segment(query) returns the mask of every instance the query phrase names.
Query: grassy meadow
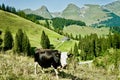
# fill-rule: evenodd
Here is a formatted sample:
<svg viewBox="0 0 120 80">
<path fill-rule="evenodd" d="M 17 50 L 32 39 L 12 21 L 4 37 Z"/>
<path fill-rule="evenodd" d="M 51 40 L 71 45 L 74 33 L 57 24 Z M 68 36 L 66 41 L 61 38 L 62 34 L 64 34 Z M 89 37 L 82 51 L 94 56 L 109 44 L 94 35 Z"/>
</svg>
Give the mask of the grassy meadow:
<svg viewBox="0 0 120 80">
<path fill-rule="evenodd" d="M 69 51 L 74 45 L 77 41 L 73 40 L 66 41 L 62 43 L 61 40 L 65 37 L 57 33 L 48 29 L 41 25 L 36 24 L 30 21 L 8 12 L 2 11 L 0 9 L 0 30 L 2 30 L 2 39 L 4 36 L 5 31 L 8 27 L 12 33 L 13 37 L 15 37 L 17 30 L 21 28 L 24 32 L 25 31 L 30 41 L 31 45 L 31 47 L 40 47 L 41 34 L 44 29 L 45 32 L 48 36 L 50 40 L 51 44 L 53 44 L 56 49 L 63 51 Z M 1 50 L 0 55 L 0 80 L 54 80 L 52 79 L 56 80 L 55 74 L 53 69 L 52 68 L 46 69 L 44 75 L 41 71 L 41 68 L 39 67 L 38 66 L 37 75 L 34 74 L 34 61 L 33 57 L 22 56 L 15 54 L 14 55 L 12 50 L 8 50 L 10 51 L 2 52 Z M 78 65 L 74 59 L 72 58 L 67 60 L 69 64 L 66 70 L 59 72 L 59 79 L 62 80 L 119 80 L 118 78 L 118 74 L 117 77 L 114 73 L 110 73 L 105 69 L 100 67 L 96 67 L 94 64 L 88 65 Z M 105 36 L 109 33 L 109 29 L 107 28 L 100 28 L 82 27 L 74 25 L 70 25 L 72 26 L 65 27 L 63 31 L 66 33 L 72 33 L 74 36 L 77 35 L 81 34 L 83 36 L 88 35 L 92 33 L 96 33 L 100 36 Z M 43 22 L 44 24 L 44 21 Z M 74 33 L 75 32 L 77 33 Z M 98 59 L 99 61 L 99 58 Z M 103 59 L 104 61 L 104 58 Z"/>
<path fill-rule="evenodd" d="M 0 80 L 54 80 L 52 79 L 56 80 L 55 72 L 54 72 L 53 68 L 44 69 L 45 73 L 43 74 L 41 71 L 41 69 L 38 65 L 37 71 L 37 75 L 34 74 L 34 59 L 32 57 L 20 56 L 13 54 L 12 51 L 9 51 L 2 53 L 1 51 L 0 56 Z M 59 80 L 118 80 L 117 76 L 115 74 L 109 73 L 108 73 L 106 69 L 100 68 L 95 67 L 92 63 L 91 66 L 85 65 L 79 65 L 76 63 L 75 63 L 74 59 L 69 59 L 68 61 L 69 65 L 68 65 L 67 69 L 64 70 L 59 72 Z"/>
<path fill-rule="evenodd" d="M 63 31 L 64 33 L 68 33 L 71 34 L 72 33 L 74 37 L 75 37 L 75 36 L 80 34 L 82 36 L 88 35 L 96 33 L 97 35 L 103 37 L 101 36 L 105 36 L 109 34 L 109 28 L 104 27 L 100 28 L 86 27 L 87 26 L 82 27 L 84 26 L 71 25 L 70 26 L 64 27 Z"/>
<path fill-rule="evenodd" d="M 12 33 L 12 34 L 14 38 L 18 29 L 21 29 L 26 32 L 27 35 L 30 40 L 31 46 L 34 47 L 40 47 L 41 34 L 44 29 L 45 32 L 48 36 L 50 40 L 51 44 L 53 44 L 55 48 L 56 47 L 62 42 L 57 40 L 58 38 L 61 39 L 65 37 L 61 35 L 59 35 L 59 34 L 44 27 L 40 25 L 38 25 L 30 21 L 20 17 L 11 13 L 10 13 L 3 11 L 0 10 L 0 15 L 1 13 L 0 20 L 0 30 L 2 30 L 3 34 L 2 34 L 4 37 L 4 33 L 7 28 L 9 28 L 9 29 Z M 62 45 L 58 47 L 64 47 L 61 49 L 65 49 L 62 51 L 68 50 L 72 47 L 74 46 L 74 44 L 72 45 L 67 46 L 69 45 L 64 46 L 66 45 L 62 46 Z M 74 43 L 75 42 L 77 41 L 70 40 L 70 42 Z"/>
</svg>

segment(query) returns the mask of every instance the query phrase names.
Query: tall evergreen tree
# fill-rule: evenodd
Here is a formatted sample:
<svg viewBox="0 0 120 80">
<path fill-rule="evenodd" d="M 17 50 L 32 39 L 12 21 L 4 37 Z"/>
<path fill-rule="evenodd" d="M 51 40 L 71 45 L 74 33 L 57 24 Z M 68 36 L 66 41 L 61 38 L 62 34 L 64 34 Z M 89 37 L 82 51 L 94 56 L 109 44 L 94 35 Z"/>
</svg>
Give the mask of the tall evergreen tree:
<svg viewBox="0 0 120 80">
<path fill-rule="evenodd" d="M 6 6 L 6 11 L 10 12 L 10 7 L 8 6 Z"/>
<path fill-rule="evenodd" d="M 50 41 L 47 35 L 46 34 L 46 38 L 45 41 L 47 49 L 51 48 L 50 47 Z"/>
<path fill-rule="evenodd" d="M 25 32 L 24 33 L 22 41 L 22 50 L 25 55 L 31 55 L 30 50 L 31 47 L 30 44 L 29 40 Z"/>
<path fill-rule="evenodd" d="M 114 33 L 113 38 L 113 46 L 116 50 L 116 48 L 119 49 L 120 47 L 120 35 L 116 33 Z"/>
<path fill-rule="evenodd" d="M 79 54 L 77 43 L 75 43 L 73 53 L 76 60 L 79 61 L 80 59 L 80 52 Z"/>
<path fill-rule="evenodd" d="M 22 11 L 18 11 L 17 14 L 18 15 L 24 18 L 26 18 L 26 14 Z"/>
<path fill-rule="evenodd" d="M 0 45 L 1 45 L 3 41 L 1 37 L 2 31 L 0 29 Z"/>
<path fill-rule="evenodd" d="M 22 45 L 23 33 L 22 29 L 19 29 L 16 34 L 15 39 L 15 47 L 14 45 L 15 52 L 19 52 L 18 53 L 22 52 Z"/>
<path fill-rule="evenodd" d="M 30 44 L 30 43 L 28 38 L 26 34 L 27 33 L 23 33 L 22 29 L 19 29 L 17 33 L 16 34 L 15 40 L 14 51 L 18 53 L 25 53 L 22 55 L 30 55 L 31 53 L 30 52 L 30 47 L 31 49 Z"/>
<path fill-rule="evenodd" d="M 75 43 L 74 48 L 74 52 L 72 52 L 76 55 L 74 56 L 78 56 L 79 52 L 78 53 L 78 48 L 77 43 Z"/>
<path fill-rule="evenodd" d="M 109 33 L 108 38 L 108 45 L 109 47 L 113 47 L 113 37 L 111 33 Z"/>
<path fill-rule="evenodd" d="M 74 34 L 70 33 L 70 38 L 73 39 L 74 39 L 73 35 Z"/>
<path fill-rule="evenodd" d="M 0 4 L 0 6 L 0 11 L 2 8 Z"/>
<path fill-rule="evenodd" d="M 46 23 L 45 26 L 46 27 L 49 29 L 50 27 L 49 28 L 49 24 L 48 20 L 45 20 Z"/>
<path fill-rule="evenodd" d="M 4 4 L 2 4 L 2 8 L 1 6 L 2 10 L 4 10 L 5 12 L 6 9 Z"/>
<path fill-rule="evenodd" d="M 82 38 L 82 37 L 79 33 L 79 42 Z"/>
<path fill-rule="evenodd" d="M 42 31 L 41 40 L 40 45 L 41 43 L 42 48 L 47 49 L 51 48 L 50 47 L 50 42 L 48 36 L 44 33 L 46 32 Z"/>
<path fill-rule="evenodd" d="M 4 50 L 7 50 L 12 49 L 13 45 L 13 38 L 11 32 L 7 29 L 6 29 L 4 37 Z"/>
<path fill-rule="evenodd" d="M 97 57 L 98 55 L 98 38 L 97 34 L 93 34 L 91 35 L 93 38 L 93 48 L 94 56 Z"/>
<path fill-rule="evenodd" d="M 16 9 L 13 7 L 11 7 L 11 12 L 15 14 L 17 13 Z"/>
</svg>

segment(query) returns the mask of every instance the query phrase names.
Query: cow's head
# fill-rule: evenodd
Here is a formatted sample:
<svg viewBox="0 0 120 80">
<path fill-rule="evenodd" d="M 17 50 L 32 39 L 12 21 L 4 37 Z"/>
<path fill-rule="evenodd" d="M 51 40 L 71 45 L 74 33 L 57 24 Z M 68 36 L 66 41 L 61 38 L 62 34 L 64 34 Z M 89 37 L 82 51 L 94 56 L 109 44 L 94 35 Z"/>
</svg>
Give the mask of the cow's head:
<svg viewBox="0 0 120 80">
<path fill-rule="evenodd" d="M 56 50 L 53 52 L 52 53 L 55 63 L 60 64 L 60 58 L 61 52 L 57 50 Z"/>
<path fill-rule="evenodd" d="M 62 68 L 66 68 L 67 64 L 67 58 L 72 56 L 73 55 L 66 53 L 68 52 L 62 52 L 61 55 L 60 60 Z"/>
</svg>

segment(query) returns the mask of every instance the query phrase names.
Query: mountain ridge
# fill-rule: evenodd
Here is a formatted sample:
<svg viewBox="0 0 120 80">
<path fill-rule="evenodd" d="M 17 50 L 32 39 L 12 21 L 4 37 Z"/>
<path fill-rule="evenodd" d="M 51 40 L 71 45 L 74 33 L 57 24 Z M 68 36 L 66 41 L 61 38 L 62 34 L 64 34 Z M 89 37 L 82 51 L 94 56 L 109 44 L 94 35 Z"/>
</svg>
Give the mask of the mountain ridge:
<svg viewBox="0 0 120 80">
<path fill-rule="evenodd" d="M 39 8 L 35 10 L 27 9 L 22 10 L 27 14 L 33 14 L 44 17 L 45 18 L 51 19 L 52 17 L 51 13 L 49 11 L 46 6 L 42 5 L 44 6 L 42 6 Z"/>
<path fill-rule="evenodd" d="M 103 26 L 104 25 L 108 25 L 106 24 L 110 23 L 110 26 L 114 26 L 114 22 L 106 22 L 106 20 L 110 21 L 112 21 L 108 19 L 112 18 L 117 21 L 119 21 L 115 19 L 119 19 L 120 14 L 120 10 L 119 6 L 120 8 L 119 4 L 120 6 L 120 1 L 115 1 L 113 2 L 105 5 L 99 6 L 101 5 L 91 4 L 86 4 L 82 7 L 81 8 L 72 3 L 68 4 L 66 8 L 63 11 L 59 12 L 52 12 L 48 11 L 47 7 L 45 6 L 43 6 L 40 8 L 45 7 L 42 9 L 38 9 L 34 11 L 31 12 L 34 14 L 38 13 L 36 14 L 39 15 L 43 17 L 50 16 L 48 17 L 47 18 L 49 19 L 56 18 L 54 17 L 59 17 L 67 19 L 79 20 L 84 22 L 89 26 L 91 26 L 95 24 L 102 25 L 101 22 L 104 22 Z M 23 10 L 26 14 L 26 12 L 28 13 L 30 13 L 26 11 L 30 11 L 32 11 L 28 9 L 29 10 L 25 11 Z M 120 23 L 116 23 L 118 27 L 119 25 L 120 27 Z M 45 13 L 44 15 L 40 14 L 41 12 L 42 14 L 42 10 L 44 14 Z M 111 13 L 115 15 L 117 16 L 110 15 Z"/>
</svg>

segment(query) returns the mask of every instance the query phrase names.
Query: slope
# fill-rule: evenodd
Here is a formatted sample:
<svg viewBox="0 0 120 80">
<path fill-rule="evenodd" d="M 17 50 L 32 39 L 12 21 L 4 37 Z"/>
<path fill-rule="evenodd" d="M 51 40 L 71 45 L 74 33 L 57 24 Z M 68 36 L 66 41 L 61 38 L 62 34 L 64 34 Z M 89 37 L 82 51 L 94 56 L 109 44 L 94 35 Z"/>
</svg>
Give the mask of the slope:
<svg viewBox="0 0 120 80">
<path fill-rule="evenodd" d="M 36 10 L 27 9 L 23 10 L 26 14 L 33 14 L 41 16 L 45 18 L 51 19 L 52 17 L 52 16 L 46 6 L 40 6 L 42 7 Z"/>
<path fill-rule="evenodd" d="M 96 28 L 84 26 L 70 25 L 71 26 L 64 27 L 63 32 L 66 33 L 71 34 L 72 32 L 72 34 L 75 38 L 77 34 L 78 35 L 81 34 L 79 35 L 84 36 L 96 33 L 98 36 L 105 36 L 109 34 L 109 28 L 104 27 L 100 28 Z"/>
<path fill-rule="evenodd" d="M 63 11 L 61 15 L 65 18 L 67 19 L 80 20 L 80 8 L 77 6 L 71 3 L 71 4 L 68 5 Z"/>
<path fill-rule="evenodd" d="M 101 6 L 98 5 L 86 4 L 85 7 L 82 8 L 81 13 L 82 11 L 82 16 L 80 17 L 81 19 L 82 20 L 88 24 L 89 25 L 96 23 L 99 23 L 97 22 L 105 20 L 111 17 L 108 16 L 108 12 L 107 14 L 101 7 Z"/>
<path fill-rule="evenodd" d="M 119 16 L 120 16 L 120 0 L 116 0 L 118 1 L 115 1 L 104 6 L 104 8 L 105 8 Z"/>
<path fill-rule="evenodd" d="M 62 17 L 64 18 L 76 20 L 80 20 L 84 22 L 88 25 L 91 25 L 99 22 L 105 20 L 109 19 L 111 16 L 109 16 L 109 13 L 105 11 L 104 11 L 103 7 L 102 7 L 99 5 L 89 4 L 85 4 L 85 6 L 81 8 L 80 8 L 77 6 L 73 4 L 69 4 L 63 11 L 62 13 Z"/>
<path fill-rule="evenodd" d="M 112 13 L 109 13 L 110 18 L 106 20 L 101 21 L 97 23 L 93 24 L 92 25 L 96 27 L 97 26 L 101 26 L 114 27 L 119 27 L 120 25 L 120 16 L 117 15 L 111 12 Z M 107 11 L 107 10 L 106 9 L 106 11 Z M 109 12 L 109 11 L 108 10 L 108 12 Z"/>
<path fill-rule="evenodd" d="M 4 36 L 4 32 L 6 28 L 9 28 L 13 35 L 14 37 L 16 33 L 19 28 L 20 28 L 24 31 L 25 31 L 28 36 L 30 40 L 30 42 L 33 48 L 34 47 L 40 47 L 40 43 L 41 33 L 44 29 L 45 32 L 48 36 L 50 40 L 51 44 L 52 44 L 56 47 L 60 44 L 58 43 L 62 43 L 56 39 L 60 38 L 58 39 L 60 39 L 64 37 L 65 36 L 62 36 L 56 33 L 55 32 L 48 29 L 40 25 L 38 25 L 30 21 L 20 17 L 11 13 L 10 13 L 3 11 L 0 10 L 0 16 L 1 14 L 0 19 L 0 30 L 4 31 L 3 32 L 3 34 Z M 63 51 L 70 49 L 73 45 L 66 46 L 62 46 L 62 45 L 59 47 L 63 47 L 62 50 Z M 71 40 L 73 44 L 75 41 Z"/>
</svg>

